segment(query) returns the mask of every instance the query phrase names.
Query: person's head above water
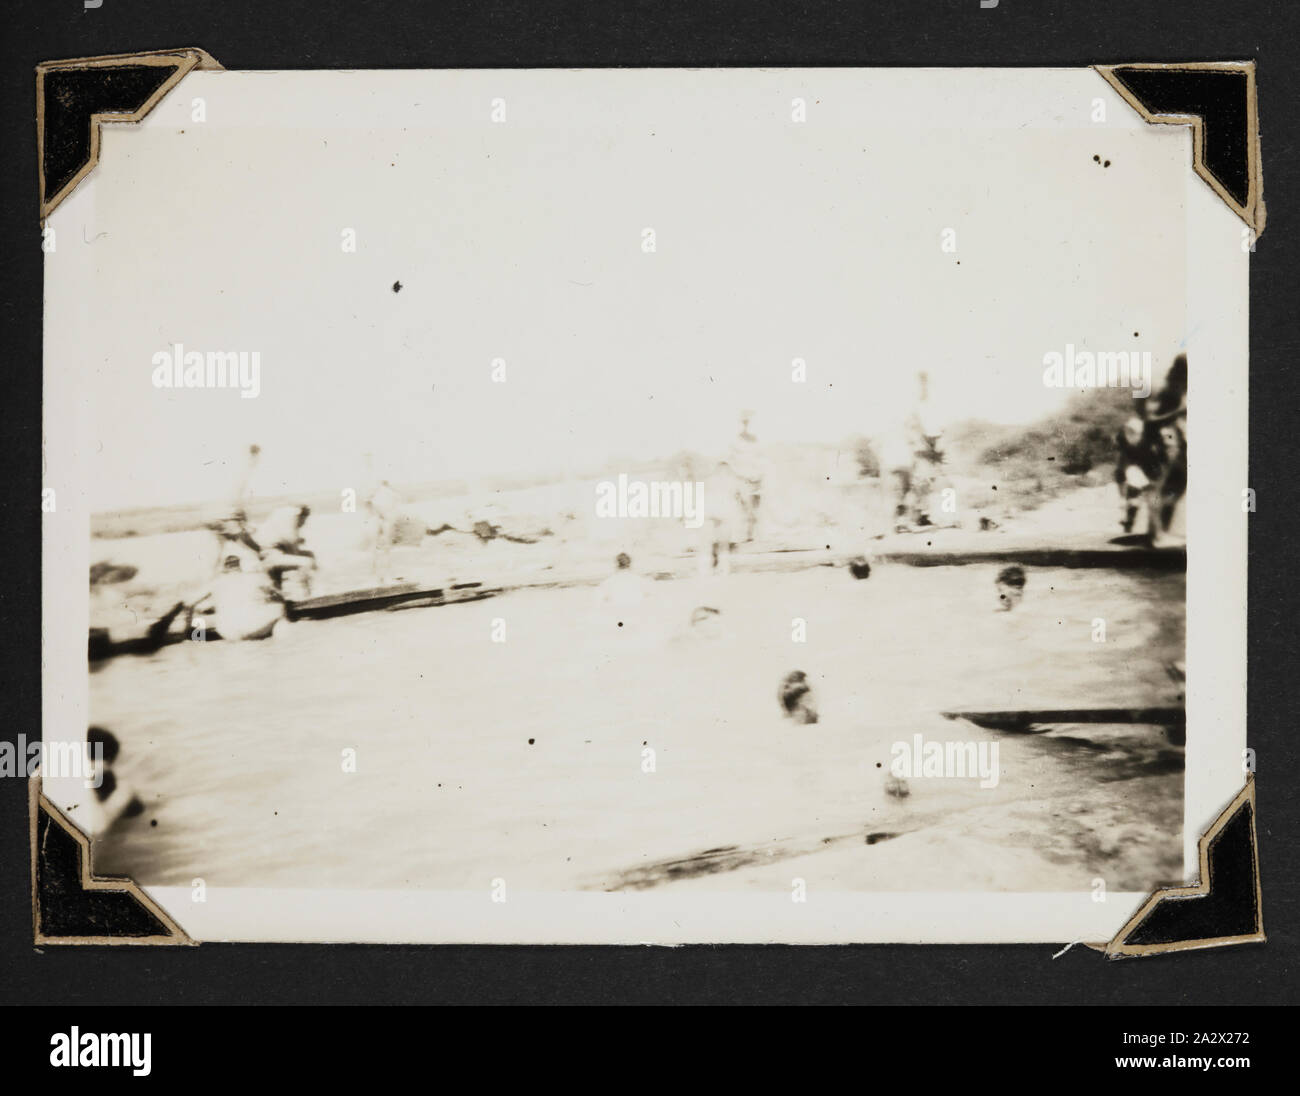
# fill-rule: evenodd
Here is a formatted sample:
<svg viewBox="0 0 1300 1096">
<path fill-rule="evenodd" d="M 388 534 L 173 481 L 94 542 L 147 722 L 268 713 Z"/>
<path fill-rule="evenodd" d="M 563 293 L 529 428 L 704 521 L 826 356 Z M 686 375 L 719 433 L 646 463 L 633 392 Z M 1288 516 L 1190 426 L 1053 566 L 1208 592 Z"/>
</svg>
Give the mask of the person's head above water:
<svg viewBox="0 0 1300 1096">
<path fill-rule="evenodd" d="M 241 570 L 240 560 L 238 556 L 232 554 L 224 557 L 222 564 L 222 570 L 225 572 L 236 572 Z"/>
<path fill-rule="evenodd" d="M 120 743 L 113 733 L 98 725 L 93 725 L 88 728 L 86 742 L 91 751 L 97 753 L 106 764 L 113 764 L 120 750 Z"/>
<path fill-rule="evenodd" d="M 616 565 L 619 570 L 628 570 L 631 566 L 631 560 L 629 555 L 624 552 L 620 552 L 616 557 Z"/>
<path fill-rule="evenodd" d="M 795 670 L 785 675 L 778 688 L 778 699 L 784 714 L 799 723 L 808 724 L 817 723 L 819 719 L 812 687 L 808 682 L 806 672 Z"/>
<path fill-rule="evenodd" d="M 1008 611 L 1014 608 L 1023 597 L 1026 581 L 1026 574 L 1022 566 L 1012 565 L 1002 569 L 998 574 L 995 580 L 995 586 L 998 596 L 997 610 Z"/>
</svg>

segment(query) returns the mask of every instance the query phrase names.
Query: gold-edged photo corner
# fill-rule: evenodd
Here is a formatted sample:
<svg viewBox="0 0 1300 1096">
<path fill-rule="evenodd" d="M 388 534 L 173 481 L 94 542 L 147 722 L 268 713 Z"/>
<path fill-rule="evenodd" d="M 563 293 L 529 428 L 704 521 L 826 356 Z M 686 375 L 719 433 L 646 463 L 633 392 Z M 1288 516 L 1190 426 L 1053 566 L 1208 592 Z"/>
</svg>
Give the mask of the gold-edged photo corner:
<svg viewBox="0 0 1300 1096">
<path fill-rule="evenodd" d="M 1259 130 L 1256 67 L 1254 61 L 1215 61 L 1159 63 L 1135 62 L 1092 66 L 1122 98 L 1149 124 L 1190 125 L 1193 133 L 1193 165 L 1196 172 L 1235 213 L 1251 228 L 1256 239 L 1263 234 L 1266 220 L 1266 209 L 1263 196 L 1262 161 Z M 1169 71 L 1212 71 L 1244 74 L 1247 80 L 1246 103 L 1246 157 L 1247 198 L 1244 205 L 1235 199 L 1205 164 L 1205 124 L 1202 115 L 1187 113 L 1159 113 L 1151 111 L 1119 78 L 1116 70 Z"/>
<path fill-rule="evenodd" d="M 29 815 L 32 903 L 34 943 L 37 947 L 48 945 L 198 945 L 165 910 L 128 877 L 98 877 L 93 872 L 91 843 L 88 837 L 59 810 L 43 793 L 40 771 L 29 778 Z M 137 904 L 145 914 L 152 916 L 167 932 L 149 935 L 49 935 L 43 930 L 39 872 L 41 868 L 39 859 L 43 851 L 38 846 L 39 823 L 42 814 L 48 818 L 50 826 L 58 827 L 76 843 L 80 884 L 83 892 L 97 892 L 121 895 Z"/>
<path fill-rule="evenodd" d="M 1266 942 L 1262 919 L 1262 892 L 1260 882 L 1254 775 L 1250 773 L 1243 787 L 1199 840 L 1199 878 L 1197 883 L 1183 887 L 1157 890 L 1147 898 L 1109 943 L 1087 945 L 1103 953 L 1110 959 L 1147 956 L 1244 944 Z M 1134 943 L 1129 941 L 1153 912 L 1166 903 L 1203 900 L 1214 894 L 1215 881 L 1210 859 L 1213 846 L 1225 827 L 1245 812 L 1248 821 L 1251 886 L 1253 893 L 1253 927 L 1251 931 L 1232 935 L 1209 936 L 1152 943 Z"/>
<path fill-rule="evenodd" d="M 49 215 L 76 187 L 98 162 L 102 124 L 107 123 L 133 123 L 141 120 L 192 70 L 220 70 L 224 67 L 203 49 L 188 48 L 157 50 L 40 62 L 36 67 L 36 114 L 40 220 L 42 224 Z M 45 157 L 46 123 L 45 83 L 47 75 L 53 72 L 127 67 L 146 66 L 169 67 L 174 70 L 142 105 L 130 110 L 97 112 L 89 115 L 86 121 L 90 128 L 89 155 L 69 181 L 59 186 L 55 192 L 49 193 Z"/>
</svg>

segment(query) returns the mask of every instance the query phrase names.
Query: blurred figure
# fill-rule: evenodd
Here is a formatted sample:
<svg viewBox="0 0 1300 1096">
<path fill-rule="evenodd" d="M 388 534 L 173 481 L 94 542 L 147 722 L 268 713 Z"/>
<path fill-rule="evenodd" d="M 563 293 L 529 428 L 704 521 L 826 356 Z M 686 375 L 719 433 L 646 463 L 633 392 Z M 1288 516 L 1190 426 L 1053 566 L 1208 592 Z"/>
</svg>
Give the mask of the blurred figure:
<svg viewBox="0 0 1300 1096">
<path fill-rule="evenodd" d="M 654 597 L 652 580 L 636 572 L 631 557 L 625 552 L 619 552 L 615 560 L 615 571 L 597 587 L 596 621 L 598 629 L 608 636 L 617 638 L 617 649 L 625 652 L 650 650 L 666 638 L 668 622 L 662 600 Z"/>
<path fill-rule="evenodd" d="M 996 577 L 995 584 L 998 600 L 996 607 L 997 611 L 1012 611 L 1023 599 L 1026 582 L 1026 574 L 1023 567 L 1015 564 L 1002 569 Z"/>
<path fill-rule="evenodd" d="M 230 516 L 208 524 L 207 528 L 213 532 L 217 540 L 216 557 L 212 569 L 214 573 L 220 573 L 228 556 L 235 555 L 244 569 L 250 570 L 260 567 L 260 547 L 248 528 L 244 512 L 242 510 Z"/>
<path fill-rule="evenodd" d="M 1143 445 L 1150 451 L 1154 468 L 1142 497 L 1148 516 L 1147 535 L 1152 545 L 1158 547 L 1176 543 L 1176 539 L 1170 532 L 1178 506 L 1185 495 L 1187 486 L 1187 417 L 1188 371 L 1187 355 L 1181 352 L 1173 361 L 1160 392 L 1140 402 L 1144 431 Z"/>
<path fill-rule="evenodd" d="M 732 442 L 726 460 L 739 481 L 736 487 L 737 496 L 744 518 L 744 541 L 748 543 L 754 540 L 763 482 L 763 466 L 756 436 L 749 430 L 754 413 L 750 410 L 743 410 L 740 416 L 740 432 Z"/>
<path fill-rule="evenodd" d="M 1122 426 L 1116 436 L 1118 455 L 1115 473 L 1115 479 L 1120 495 L 1123 512 L 1121 523 L 1124 533 L 1131 533 L 1137 520 L 1145 493 L 1159 474 L 1160 456 L 1148 440 L 1145 421 L 1140 416 L 1131 416 Z"/>
<path fill-rule="evenodd" d="M 798 723 L 807 725 L 817 723 L 819 718 L 816 706 L 816 700 L 806 674 L 802 671 L 796 670 L 790 672 L 782 679 L 778 691 L 778 699 L 784 715 Z"/>
<path fill-rule="evenodd" d="M 907 779 L 896 775 L 886 768 L 883 778 L 883 784 L 886 794 L 899 799 L 908 797 L 910 793 L 910 786 Z"/>
<path fill-rule="evenodd" d="M 1188 361 L 1186 353 L 1179 353 L 1170 367 L 1160 392 L 1143 401 L 1144 418 L 1149 422 L 1158 423 L 1175 420 L 1185 417 L 1187 410 L 1188 382 Z"/>
<path fill-rule="evenodd" d="M 747 515 L 741 500 L 743 491 L 747 490 L 747 482 L 738 476 L 727 461 L 721 461 L 704 481 L 702 491 L 703 521 L 700 527 L 697 551 L 699 574 L 704 577 L 713 574 L 724 576 L 730 574 L 733 551 L 747 524 Z"/>
<path fill-rule="evenodd" d="M 237 473 L 231 497 L 204 526 L 215 534 L 217 542 L 212 572 L 219 573 L 227 555 L 233 554 L 239 556 L 241 561 L 251 565 L 252 560 L 260 558 L 260 548 L 249 527 L 247 510 L 252 498 L 252 483 L 260 458 L 260 446 L 253 444 L 247 448 L 242 465 Z"/>
<path fill-rule="evenodd" d="M 251 571 L 242 569 L 240 557 L 232 554 L 223 559 L 221 572 L 214 581 L 212 591 L 199 602 L 211 599 L 214 610 L 212 621 L 220 636 L 227 640 L 248 640 L 269 638 L 284 615 L 283 599 L 261 567 Z"/>
<path fill-rule="evenodd" d="M 258 444 L 250 444 L 246 452 L 244 464 L 237 478 L 232 507 L 232 511 L 239 512 L 246 511 L 248 503 L 253 496 L 253 481 L 260 459 L 261 450 Z"/>
<path fill-rule="evenodd" d="M 882 485 L 886 492 L 890 510 L 890 520 L 883 531 L 901 531 L 908 515 L 911 498 L 913 453 L 904 423 L 900 423 L 897 428 L 885 431 L 875 440 L 879 456 Z"/>
<path fill-rule="evenodd" d="M 391 550 L 397 539 L 402 501 L 401 496 L 387 480 L 383 478 L 366 499 L 364 505 L 371 519 L 373 540 L 372 555 L 372 571 L 377 581 L 382 585 L 389 580 L 391 569 Z"/>
<path fill-rule="evenodd" d="M 89 567 L 89 584 L 91 588 L 95 588 L 127 582 L 136 576 L 138 569 L 133 565 L 123 565 L 115 564 L 109 561 L 98 561 Z"/>
<path fill-rule="evenodd" d="M 944 454 L 940 446 L 943 431 L 939 425 L 930 398 L 928 373 L 920 370 L 917 374 L 917 400 L 906 424 L 912 451 L 911 481 L 912 505 L 912 524 L 920 528 L 933 524 L 930 509 L 930 498 L 944 460 Z"/>
<path fill-rule="evenodd" d="M 945 457 L 940 446 L 942 435 L 930 398 L 928 372 L 920 371 L 916 374 L 917 392 L 916 401 L 896 428 L 884 432 L 877 440 L 881 474 L 889 491 L 894 532 L 903 532 L 933 524 L 930 512 L 930 497 Z"/>
<path fill-rule="evenodd" d="M 602 604 L 621 609 L 631 609 L 643 605 L 648 594 L 646 581 L 639 575 L 632 571 L 632 560 L 626 552 L 621 552 L 616 556 L 616 571 L 600 585 L 600 599 Z"/>
<path fill-rule="evenodd" d="M 699 606 L 692 610 L 690 621 L 691 634 L 708 639 L 716 639 L 723 634 L 720 609 L 709 606 Z"/>
<path fill-rule="evenodd" d="M 253 538 L 259 546 L 263 569 L 277 589 L 295 601 L 310 596 L 311 583 L 310 574 L 317 566 L 315 554 L 306 547 L 303 528 L 311 512 L 310 507 L 304 504 L 276 508 L 256 531 Z"/>
<path fill-rule="evenodd" d="M 113 733 L 99 726 L 91 726 L 87 731 L 86 744 L 92 767 L 88 777 L 94 792 L 83 822 L 93 837 L 101 836 L 120 820 L 135 817 L 144 812 L 144 804 L 125 781 L 117 777 L 113 767 L 120 753 L 120 743 Z"/>
</svg>

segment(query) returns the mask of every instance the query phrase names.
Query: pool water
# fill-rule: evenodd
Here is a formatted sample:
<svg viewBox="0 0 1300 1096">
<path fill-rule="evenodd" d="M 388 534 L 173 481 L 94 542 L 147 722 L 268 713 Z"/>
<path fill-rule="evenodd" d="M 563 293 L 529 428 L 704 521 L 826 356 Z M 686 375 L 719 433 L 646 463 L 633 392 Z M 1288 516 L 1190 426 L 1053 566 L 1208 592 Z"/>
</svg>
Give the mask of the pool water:
<svg viewBox="0 0 1300 1096">
<path fill-rule="evenodd" d="M 1182 879 L 1182 754 L 1156 726 L 1074 726 L 1035 735 L 997 732 L 942 718 L 941 711 L 1164 705 L 1179 695 L 1166 666 L 1184 657 L 1184 576 L 1032 569 L 1023 601 L 1013 612 L 995 612 L 994 566 L 879 567 L 863 582 L 839 568 L 645 583 L 645 597 L 608 603 L 591 587 L 522 590 L 479 602 L 283 625 L 265 642 L 184 643 L 145 658 L 117 658 L 90 677 L 91 716 L 123 742 L 118 769 L 148 806 L 97 842 L 96 869 L 156 885 L 397 888 L 478 889 L 497 876 L 525 888 L 788 887 L 792 868 L 843 889 L 1086 889 L 1099 876 L 1113 889 L 1140 890 Z M 997 743 L 1000 766 L 995 788 L 967 778 L 912 779 L 903 798 L 885 787 L 894 745 L 923 739 Z M 782 676 L 804 670 L 816 693 L 820 722 L 803 726 L 784 718 L 776 694 Z M 691 611 L 703 605 L 720 610 L 707 627 L 691 628 Z"/>
</svg>

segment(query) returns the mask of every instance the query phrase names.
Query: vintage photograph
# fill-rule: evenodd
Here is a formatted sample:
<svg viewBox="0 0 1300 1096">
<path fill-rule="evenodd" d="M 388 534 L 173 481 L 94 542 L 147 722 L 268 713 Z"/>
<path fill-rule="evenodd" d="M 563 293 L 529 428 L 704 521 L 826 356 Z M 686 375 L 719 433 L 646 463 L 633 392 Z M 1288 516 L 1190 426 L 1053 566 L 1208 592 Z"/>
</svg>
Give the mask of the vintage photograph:
<svg viewBox="0 0 1300 1096">
<path fill-rule="evenodd" d="M 195 938 L 604 939 L 1036 939 L 1115 930 L 1151 890 L 1187 883 L 1199 832 L 1240 785 L 1240 774 L 1194 785 L 1195 736 L 1220 735 L 1230 756 L 1245 730 L 1189 722 L 1189 509 L 1245 456 L 1233 389 L 1245 385 L 1243 224 L 1192 171 L 1192 131 L 1146 121 L 1096 70 L 839 70 L 190 73 L 138 122 L 104 126 L 95 167 L 49 216 L 46 264 L 47 730 L 86 738 L 94 780 L 46 782 L 50 801 L 91 837 L 96 871 L 139 883 Z M 1199 665 L 1245 675 L 1232 619 Z M 1190 401 L 1227 416 L 1189 458 Z M 413 927 L 364 928 L 407 897 L 430 914 Z M 1223 253 L 1226 292 L 1198 289 L 1206 255 Z M 834 920 L 789 927 L 836 896 Z M 358 913 L 325 925 L 349 891 Z M 239 921 L 243 894 L 261 921 Z"/>
</svg>

